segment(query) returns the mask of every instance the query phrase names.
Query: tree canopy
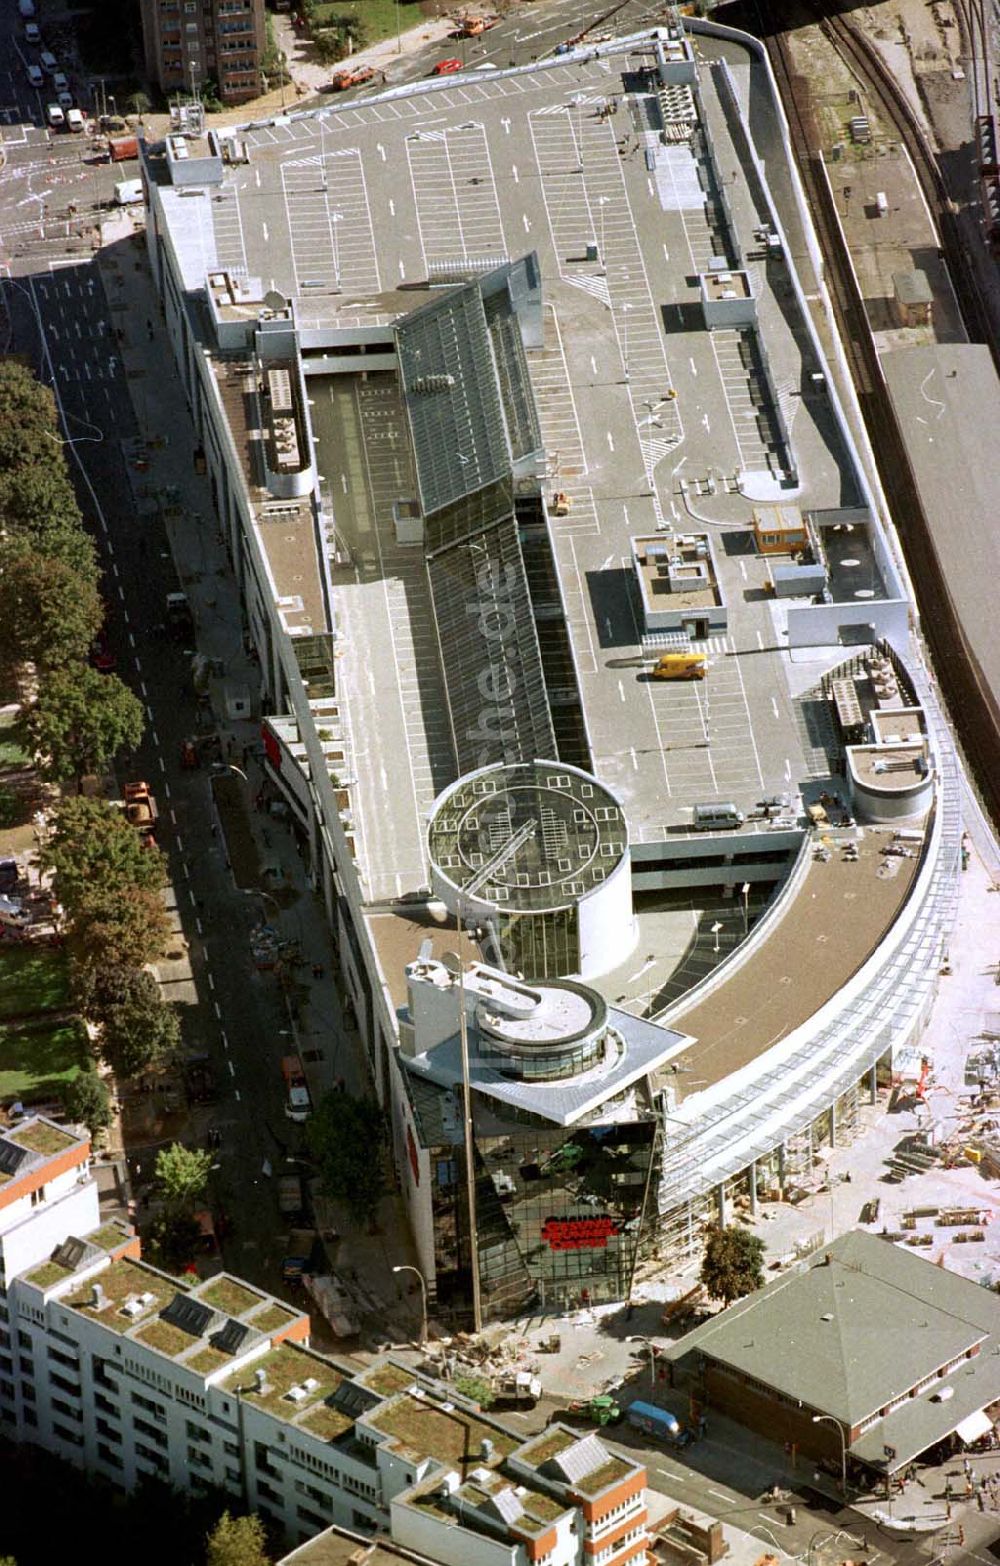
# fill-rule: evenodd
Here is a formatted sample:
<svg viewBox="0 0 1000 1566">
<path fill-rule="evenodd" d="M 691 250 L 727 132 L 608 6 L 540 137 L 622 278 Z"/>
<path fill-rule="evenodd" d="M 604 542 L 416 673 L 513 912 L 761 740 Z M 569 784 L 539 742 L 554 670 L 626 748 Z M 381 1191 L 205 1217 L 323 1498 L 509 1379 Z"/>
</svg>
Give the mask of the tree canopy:
<svg viewBox="0 0 1000 1566">
<path fill-rule="evenodd" d="M 153 1215 L 142 1231 L 143 1251 L 155 1264 L 172 1273 L 179 1273 L 195 1256 L 201 1235 L 201 1225 L 191 1212 L 161 1210 Z"/>
<path fill-rule="evenodd" d="M 122 812 L 102 800 L 83 797 L 66 797 L 60 802 L 43 856 L 43 865 L 54 872 L 56 897 L 71 916 L 97 892 L 110 899 L 120 891 L 135 888 L 157 893 L 166 883 L 164 858 L 154 846 L 145 846 Z"/>
<path fill-rule="evenodd" d="M 212 1154 L 202 1149 L 190 1149 L 176 1142 L 158 1151 L 155 1177 L 159 1195 L 169 1207 L 175 1210 L 190 1210 L 204 1194 L 207 1185 L 212 1162 Z"/>
<path fill-rule="evenodd" d="M 263 1525 L 257 1515 L 233 1516 L 226 1510 L 207 1537 L 206 1566 L 268 1566 L 269 1558 L 265 1548 L 266 1538 Z"/>
<path fill-rule="evenodd" d="M 700 1279 L 709 1295 L 727 1305 L 761 1287 L 764 1281 L 763 1266 L 765 1248 L 763 1240 L 741 1227 L 725 1227 L 715 1226 L 707 1230 Z"/>
<path fill-rule="evenodd" d="M 324 1191 L 331 1198 L 345 1202 L 357 1223 L 373 1220 L 387 1186 L 384 1158 L 385 1130 L 384 1116 L 377 1102 L 369 1098 L 354 1098 L 342 1092 L 330 1092 L 323 1097 L 307 1125 L 307 1141 L 316 1158 Z"/>
<path fill-rule="evenodd" d="M 119 1080 L 132 1078 L 167 1061 L 180 1045 L 180 1028 L 175 1008 L 163 1001 L 154 980 L 148 975 L 156 991 L 155 999 L 148 1002 L 131 1001 L 121 1005 L 108 1007 L 104 1012 L 100 1042 L 100 1052 Z"/>
<path fill-rule="evenodd" d="M 13 359 L 5 359 L 0 362 L 0 470 L 11 471 L 42 462 L 52 451 L 53 437 L 57 438 L 58 423 L 53 393 L 40 383 L 26 366 Z"/>
<path fill-rule="evenodd" d="M 138 968 L 160 960 L 167 950 L 170 936 L 169 923 L 162 903 L 157 896 L 143 887 L 121 887 L 110 895 L 96 888 L 80 899 L 71 922 L 69 937 L 69 951 L 77 972 L 105 965 L 111 953 L 121 965 Z"/>
<path fill-rule="evenodd" d="M 112 1118 L 109 1091 L 96 1069 L 91 1068 L 81 1072 L 67 1084 L 62 1096 L 65 1113 L 72 1122 L 85 1124 L 92 1136 L 108 1127 Z"/>
<path fill-rule="evenodd" d="M 55 670 L 45 675 L 40 682 L 36 701 L 21 709 L 26 728 L 43 769 L 56 779 L 66 780 L 105 770 L 119 750 L 138 748 L 146 721 L 141 701 L 114 675 L 103 675 L 86 665 L 73 671 Z"/>
<path fill-rule="evenodd" d="M 91 644 L 102 623 L 105 611 L 95 581 L 83 577 L 63 560 L 31 552 L 26 547 L 3 564 L 0 574 L 0 655 L 6 664 L 29 661 L 40 671 L 59 669 L 85 661 Z"/>
</svg>

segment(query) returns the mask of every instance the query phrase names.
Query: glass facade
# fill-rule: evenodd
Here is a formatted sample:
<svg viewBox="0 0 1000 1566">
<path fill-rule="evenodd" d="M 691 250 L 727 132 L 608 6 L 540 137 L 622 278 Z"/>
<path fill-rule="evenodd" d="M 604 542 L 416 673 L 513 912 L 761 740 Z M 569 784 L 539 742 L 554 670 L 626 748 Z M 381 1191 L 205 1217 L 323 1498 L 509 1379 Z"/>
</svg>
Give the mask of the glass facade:
<svg viewBox="0 0 1000 1566">
<path fill-rule="evenodd" d="M 476 1215 L 478 1256 L 483 1321 L 502 1319 L 527 1309 L 560 1311 L 627 1298 L 634 1268 L 649 1179 L 655 1132 L 654 1117 L 568 1129 L 528 1118 L 506 1120 L 501 1130 L 492 1114 L 474 1102 Z M 442 1146 L 431 1151 L 438 1310 L 460 1321 L 471 1312 L 470 1265 L 465 1178 L 461 1146 Z"/>
<path fill-rule="evenodd" d="M 532 979 L 557 978 L 580 971 L 578 909 L 574 906 L 540 913 L 498 913 L 493 920 L 507 967 L 511 972 L 528 974 Z"/>
</svg>

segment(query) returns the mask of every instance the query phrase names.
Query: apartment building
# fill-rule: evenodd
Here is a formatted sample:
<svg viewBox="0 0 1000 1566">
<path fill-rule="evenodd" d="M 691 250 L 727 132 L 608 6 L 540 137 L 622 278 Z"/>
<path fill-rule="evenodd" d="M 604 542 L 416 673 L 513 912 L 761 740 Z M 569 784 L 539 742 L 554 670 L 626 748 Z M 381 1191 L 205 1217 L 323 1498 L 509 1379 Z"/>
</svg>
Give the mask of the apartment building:
<svg viewBox="0 0 1000 1566">
<path fill-rule="evenodd" d="M 611 1566 L 636 1558 L 635 1541 L 645 1542 L 644 1468 L 563 1427 L 529 1443 L 446 1387 L 385 1356 L 360 1373 L 310 1350 L 308 1315 L 231 1275 L 179 1280 L 142 1261 L 140 1240 L 123 1220 L 101 1221 L 89 1141 L 77 1131 L 35 1116 L 0 1134 L 0 1428 L 10 1438 L 33 1443 L 128 1490 L 148 1476 L 189 1491 L 221 1490 L 280 1529 L 292 1543 L 312 1538 L 333 1526 L 369 1539 L 380 1534 L 448 1566 L 474 1558 L 501 1566 L 572 1566 L 584 1559 Z"/>
<path fill-rule="evenodd" d="M 238 104 L 256 96 L 261 88 L 260 68 L 266 44 L 264 0 L 140 0 L 146 73 L 165 93 L 198 91 L 210 80 L 217 84 L 219 97 L 225 104 Z"/>
</svg>

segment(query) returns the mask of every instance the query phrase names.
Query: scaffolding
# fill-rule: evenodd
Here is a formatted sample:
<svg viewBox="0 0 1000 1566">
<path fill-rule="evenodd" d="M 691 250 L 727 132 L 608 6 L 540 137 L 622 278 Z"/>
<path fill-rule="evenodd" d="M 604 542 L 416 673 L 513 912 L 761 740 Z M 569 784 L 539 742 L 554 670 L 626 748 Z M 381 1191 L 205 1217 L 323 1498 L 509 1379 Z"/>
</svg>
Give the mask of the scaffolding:
<svg viewBox="0 0 1000 1566">
<path fill-rule="evenodd" d="M 921 677 L 919 693 L 938 767 L 938 791 L 934 814 L 926 830 L 927 858 L 910 897 L 908 926 L 897 941 L 887 939 L 869 961 L 867 982 L 815 1033 L 803 1028 L 792 1053 L 762 1057 L 755 1080 L 740 1082 L 704 1111 L 691 1099 L 690 1117 L 664 1109 L 666 1128 L 658 1191 L 659 1229 L 664 1245 L 673 1253 L 689 1225 L 688 1208 L 702 1200 L 712 1203 L 725 1183 L 782 1148 L 784 1185 L 811 1166 L 818 1118 L 828 1144 L 834 1131 L 831 1106 L 843 1103 L 844 1136 L 853 1136 L 858 1125 L 858 1087 L 874 1071 L 883 1078 L 887 1062 L 918 1037 L 928 1018 L 954 924 L 960 871 L 962 826 L 959 771 L 950 738 L 932 690 Z M 883 643 L 879 648 L 906 689 L 908 675 L 893 650 Z"/>
</svg>

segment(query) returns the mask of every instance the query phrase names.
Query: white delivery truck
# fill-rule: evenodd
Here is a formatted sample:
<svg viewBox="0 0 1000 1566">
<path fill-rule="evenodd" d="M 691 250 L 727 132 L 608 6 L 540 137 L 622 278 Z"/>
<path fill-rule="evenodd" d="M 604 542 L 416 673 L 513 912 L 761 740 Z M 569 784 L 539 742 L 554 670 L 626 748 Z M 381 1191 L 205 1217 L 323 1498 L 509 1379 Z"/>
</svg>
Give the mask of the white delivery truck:
<svg viewBox="0 0 1000 1566">
<path fill-rule="evenodd" d="M 118 206 L 125 206 L 143 202 L 142 179 L 136 179 L 118 182 L 115 187 L 115 201 Z"/>
</svg>

